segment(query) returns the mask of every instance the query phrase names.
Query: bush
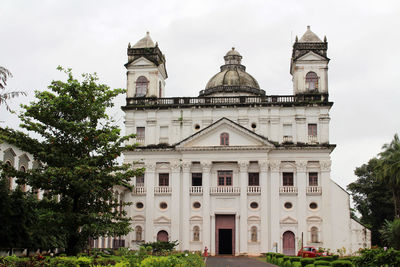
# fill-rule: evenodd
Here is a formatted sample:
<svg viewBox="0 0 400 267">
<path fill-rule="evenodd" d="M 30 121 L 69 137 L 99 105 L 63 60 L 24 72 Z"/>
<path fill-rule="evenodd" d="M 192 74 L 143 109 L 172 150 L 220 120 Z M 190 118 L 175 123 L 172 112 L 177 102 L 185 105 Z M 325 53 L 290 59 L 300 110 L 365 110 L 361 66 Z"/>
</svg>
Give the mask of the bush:
<svg viewBox="0 0 400 267">
<path fill-rule="evenodd" d="M 292 263 L 295 262 L 301 262 L 299 261 L 303 258 L 299 257 L 291 257 L 289 258 Z"/>
<path fill-rule="evenodd" d="M 300 261 L 303 267 L 309 264 L 313 264 L 315 260 L 313 259 L 315 258 L 302 258 Z"/>
<path fill-rule="evenodd" d="M 320 260 L 316 260 L 314 263 L 314 265 L 329 266 L 331 266 L 331 263 L 328 261 Z"/>
<path fill-rule="evenodd" d="M 152 251 L 156 253 L 159 253 L 163 251 L 167 251 L 169 252 L 171 251 L 179 244 L 178 241 L 165 242 L 163 241 L 159 241 L 155 242 L 152 242 L 144 243 L 143 246 L 152 248 Z"/>
<path fill-rule="evenodd" d="M 292 263 L 292 267 L 302 267 L 302 265 L 300 261 L 297 261 Z"/>
<path fill-rule="evenodd" d="M 333 267 L 351 267 L 353 266 L 351 262 L 346 260 L 336 260 L 332 262 L 331 265 Z"/>
</svg>

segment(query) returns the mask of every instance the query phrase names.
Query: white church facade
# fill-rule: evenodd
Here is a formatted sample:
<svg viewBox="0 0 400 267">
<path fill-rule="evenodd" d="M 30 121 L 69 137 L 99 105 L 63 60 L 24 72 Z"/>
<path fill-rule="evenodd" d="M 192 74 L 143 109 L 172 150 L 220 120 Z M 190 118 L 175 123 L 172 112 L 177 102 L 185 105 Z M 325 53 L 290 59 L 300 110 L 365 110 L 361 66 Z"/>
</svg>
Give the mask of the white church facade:
<svg viewBox="0 0 400 267">
<path fill-rule="evenodd" d="M 242 56 L 233 48 L 224 57 L 225 63 L 209 81 L 198 97 L 165 97 L 167 74 L 164 55 L 148 34 L 133 46 L 128 46 L 127 81 L 127 98 L 124 108 L 126 134 L 136 134 L 136 138 L 130 142 L 139 144 L 136 150 L 124 153 L 124 162 L 145 168 L 144 176 L 135 178 L 133 192 L 119 190 L 119 198 L 132 203 L 127 209 L 134 231 L 125 237 L 125 246 L 136 248 L 142 241 L 179 240 L 178 250 L 203 251 L 206 246 L 210 254 L 255 255 L 271 251 L 276 251 L 287 254 L 295 254 L 302 245 L 329 248 L 334 251 L 345 246 L 349 254 L 370 245 L 370 231 L 350 218 L 349 194 L 331 180 L 331 153 L 335 147 L 329 140 L 330 109 L 333 105 L 328 96 L 328 62 L 326 37 L 323 41 L 308 28 L 305 34 L 294 42 L 290 72 L 293 78 L 293 95 L 267 95 L 242 64 Z"/>
</svg>

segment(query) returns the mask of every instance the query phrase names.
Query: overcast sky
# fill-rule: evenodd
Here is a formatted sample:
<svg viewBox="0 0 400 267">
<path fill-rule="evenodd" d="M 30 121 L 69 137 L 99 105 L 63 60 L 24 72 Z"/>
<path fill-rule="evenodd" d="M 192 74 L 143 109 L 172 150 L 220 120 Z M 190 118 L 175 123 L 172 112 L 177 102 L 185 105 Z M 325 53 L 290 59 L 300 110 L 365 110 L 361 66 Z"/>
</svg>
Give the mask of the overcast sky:
<svg viewBox="0 0 400 267">
<path fill-rule="evenodd" d="M 19 104 L 28 102 L 33 99 L 34 90 L 44 90 L 51 81 L 65 78 L 55 69 L 59 65 L 72 68 L 75 74 L 98 72 L 101 81 L 114 88 L 126 88 L 126 71 L 123 65 L 127 62 L 126 49 L 129 41 L 133 44 L 148 32 L 166 56 L 168 75 L 166 90 L 167 96 L 196 96 L 223 63 L 223 56 L 233 46 L 243 55 L 242 63 L 268 94 L 293 94 L 289 69 L 292 45 L 296 35 L 302 36 L 308 24 L 321 39 L 326 35 L 328 40 L 329 74 L 329 86 L 330 100 L 335 102 L 331 110 L 330 139 L 337 147 L 332 154 L 332 179 L 344 187 L 355 179 L 353 170 L 380 152 L 383 144 L 391 141 L 395 133 L 400 131 L 400 90 L 399 86 L 400 34 L 400 1 L 342 1 L 338 0 L 332 1 L 270 1 L 190 0 L 172 1 L 122 1 L 44 0 L 36 1 L 2 0 L 0 8 L 0 65 L 8 68 L 15 76 L 9 80 L 8 90 L 25 90 L 29 96 L 14 99 L 11 104 L 17 110 Z M 0 126 L 18 127 L 17 117 L 6 112 L 4 107 L 0 107 Z M 111 112 L 123 126 L 123 112 L 117 108 Z M 117 107 L 124 105 L 124 97 L 120 96 L 115 103 Z"/>
</svg>

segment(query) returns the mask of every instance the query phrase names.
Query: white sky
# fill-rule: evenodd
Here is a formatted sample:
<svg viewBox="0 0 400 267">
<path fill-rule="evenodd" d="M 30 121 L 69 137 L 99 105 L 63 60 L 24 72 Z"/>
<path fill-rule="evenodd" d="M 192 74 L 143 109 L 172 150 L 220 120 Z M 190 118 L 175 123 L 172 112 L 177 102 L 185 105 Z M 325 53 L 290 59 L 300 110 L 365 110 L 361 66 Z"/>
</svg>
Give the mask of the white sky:
<svg viewBox="0 0 400 267">
<path fill-rule="evenodd" d="M 55 70 L 57 66 L 71 67 L 76 75 L 97 72 L 101 81 L 113 88 L 126 88 L 126 78 L 124 65 L 127 61 L 126 49 L 128 42 L 134 43 L 143 37 L 148 29 L 166 57 L 168 76 L 166 88 L 167 96 L 196 96 L 223 63 L 223 55 L 233 46 L 241 53 L 248 72 L 257 79 L 261 87 L 269 94 L 292 94 L 291 77 L 289 71 L 292 43 L 296 35 L 302 36 L 308 24 L 321 39 L 326 35 L 328 39 L 329 75 L 329 86 L 330 100 L 335 102 L 331 110 L 330 141 L 338 146 L 332 154 L 332 178 L 344 187 L 355 179 L 353 170 L 379 153 L 383 144 L 389 142 L 400 128 L 400 92 L 398 82 L 400 75 L 398 65 L 400 57 L 400 1 L 344 1 L 298 0 L 272 1 L 260 0 L 188 1 L 112 1 L 44 0 L 38 1 L 2 0 L 0 7 L 0 65 L 8 68 L 15 76 L 8 81 L 8 90 L 25 90 L 29 95 L 12 100 L 12 107 L 18 110 L 18 105 L 32 100 L 34 90 L 44 90 L 51 80 L 64 79 L 64 75 Z M 18 127 L 17 117 L 5 111 L 5 107 L 0 107 L 0 126 Z M 111 112 L 122 126 L 123 112 L 117 108 Z M 124 105 L 124 97 L 120 96 L 115 103 L 117 107 Z"/>
</svg>

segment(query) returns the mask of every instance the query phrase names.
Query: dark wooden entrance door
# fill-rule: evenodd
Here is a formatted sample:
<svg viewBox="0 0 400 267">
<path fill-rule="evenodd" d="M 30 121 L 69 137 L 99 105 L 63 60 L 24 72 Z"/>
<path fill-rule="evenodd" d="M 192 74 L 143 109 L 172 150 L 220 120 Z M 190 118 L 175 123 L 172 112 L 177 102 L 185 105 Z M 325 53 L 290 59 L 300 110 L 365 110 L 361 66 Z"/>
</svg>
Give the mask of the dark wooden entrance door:
<svg viewBox="0 0 400 267">
<path fill-rule="evenodd" d="M 159 231 L 157 234 L 157 241 L 169 242 L 168 241 L 168 233 L 166 231 L 162 230 L 163 231 Z"/>
<path fill-rule="evenodd" d="M 290 231 L 286 231 L 283 235 L 283 254 L 288 255 L 295 255 L 295 237 L 294 233 Z"/>
<path fill-rule="evenodd" d="M 215 235 L 216 235 L 215 241 L 216 241 L 215 247 L 216 249 L 216 254 L 228 254 L 230 255 L 235 254 L 235 215 L 216 215 Z"/>
</svg>

